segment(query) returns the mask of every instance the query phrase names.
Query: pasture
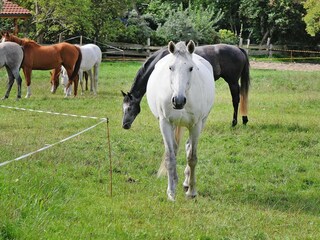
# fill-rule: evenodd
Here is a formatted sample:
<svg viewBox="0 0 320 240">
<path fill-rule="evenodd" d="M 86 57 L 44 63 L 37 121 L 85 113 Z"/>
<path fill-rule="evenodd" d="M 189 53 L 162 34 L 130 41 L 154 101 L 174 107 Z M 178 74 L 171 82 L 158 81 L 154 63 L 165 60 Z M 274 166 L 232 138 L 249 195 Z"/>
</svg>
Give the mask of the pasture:
<svg viewBox="0 0 320 240">
<path fill-rule="evenodd" d="M 198 151 L 197 180 L 198 198 L 190 200 L 185 198 L 182 184 L 185 165 L 184 146 L 180 148 L 177 165 L 179 181 L 175 203 L 168 201 L 166 194 L 167 179 L 155 177 L 164 151 L 158 123 L 150 111 L 144 97 L 141 105 L 142 110 L 129 131 L 121 128 L 122 108 L 122 97 L 120 90 L 128 91 L 137 70 L 141 66 L 141 62 L 104 62 L 101 66 L 97 97 L 89 93 L 65 99 L 60 85 L 55 95 L 50 93 L 49 71 L 33 71 L 31 88 L 33 94 L 30 99 L 15 100 L 17 87 L 13 86 L 9 99 L 0 102 L 1 105 L 30 109 L 90 116 L 109 119 L 109 123 L 113 165 L 113 197 L 110 196 L 110 181 L 106 123 L 102 123 L 83 134 L 21 160 L 12 162 L 0 168 L 0 239 L 320 239 L 320 143 L 319 139 L 320 125 L 320 72 L 306 72 L 263 70 L 251 69 L 251 88 L 249 98 L 249 122 L 247 126 L 239 125 L 231 127 L 232 114 L 233 110 L 228 85 L 220 78 L 216 83 L 216 99 L 199 142 Z M 59 141 L 98 123 L 100 120 L 9 109 L 0 106 L 0 163 L 12 160 L 23 155 Z M 0 69 L 0 94 L 4 96 L 6 85 L 6 71 Z M 27 93 L 23 76 L 22 97 Z"/>
</svg>

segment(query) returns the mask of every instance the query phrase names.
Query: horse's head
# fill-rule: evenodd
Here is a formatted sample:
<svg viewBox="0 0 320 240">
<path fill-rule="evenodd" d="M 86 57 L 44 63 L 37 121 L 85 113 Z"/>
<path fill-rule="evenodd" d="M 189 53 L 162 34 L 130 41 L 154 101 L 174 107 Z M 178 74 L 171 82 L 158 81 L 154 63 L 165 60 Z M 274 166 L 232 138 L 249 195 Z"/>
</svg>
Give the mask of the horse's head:
<svg viewBox="0 0 320 240">
<path fill-rule="evenodd" d="M 1 32 L 2 38 L 1 39 L 1 43 L 8 41 L 10 41 L 10 34 L 7 32 Z"/>
<path fill-rule="evenodd" d="M 51 77 L 50 79 L 51 85 L 51 93 L 53 93 L 54 94 L 59 85 L 59 77 L 61 69 L 60 67 L 56 68 L 51 72 L 50 70 Z"/>
<path fill-rule="evenodd" d="M 169 65 L 171 89 L 173 90 L 172 100 L 173 108 L 178 109 L 183 109 L 187 101 L 186 96 L 186 92 L 190 86 L 190 82 L 194 65 L 192 58 L 192 54 L 195 49 L 195 45 L 193 41 L 190 41 L 186 46 L 185 42 L 180 42 L 175 45 L 171 40 L 168 45 L 168 49 L 170 53 L 174 56 L 172 61 Z"/>
<path fill-rule="evenodd" d="M 3 34 L 2 32 L 2 37 L 1 42 L 15 42 L 20 45 L 22 45 L 23 41 L 19 38 L 8 32 L 4 32 Z"/>
<path fill-rule="evenodd" d="M 123 114 L 122 127 L 125 129 L 130 129 L 131 126 L 136 117 L 140 112 L 140 101 L 139 99 L 134 97 L 131 93 L 128 92 L 127 94 L 122 91 L 121 91 L 124 98 L 123 101 Z"/>
</svg>

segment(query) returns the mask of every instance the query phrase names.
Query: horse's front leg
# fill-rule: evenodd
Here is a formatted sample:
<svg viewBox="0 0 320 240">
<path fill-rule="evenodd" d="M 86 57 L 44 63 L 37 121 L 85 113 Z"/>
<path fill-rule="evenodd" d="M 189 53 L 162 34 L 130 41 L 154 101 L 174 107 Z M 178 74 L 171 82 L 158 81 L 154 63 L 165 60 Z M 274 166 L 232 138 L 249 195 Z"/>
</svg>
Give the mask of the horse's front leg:
<svg viewBox="0 0 320 240">
<path fill-rule="evenodd" d="M 25 97 L 25 98 L 29 98 L 32 95 L 31 90 L 31 76 L 32 70 L 33 69 L 24 67 L 23 70 L 25 76 L 27 88 L 27 93 Z"/>
<path fill-rule="evenodd" d="M 175 145 L 174 133 L 174 129 L 172 125 L 166 120 L 164 119 L 160 119 L 159 124 L 160 122 L 160 127 L 165 147 L 165 156 L 164 162 L 165 160 L 165 165 L 168 175 L 168 180 L 167 195 L 169 200 L 174 201 L 175 201 L 176 187 L 178 180 L 178 178 L 176 168 L 176 159 L 175 150 L 174 143 Z"/>
<path fill-rule="evenodd" d="M 186 150 L 187 164 L 184 174 L 185 172 L 185 180 L 183 184 L 184 188 L 186 191 L 186 197 L 190 198 L 194 198 L 197 195 L 196 186 L 195 168 L 197 163 L 197 148 L 199 135 L 202 128 L 202 123 L 199 123 L 196 125 L 191 129 L 189 129 L 189 138 L 186 144 Z"/>
</svg>

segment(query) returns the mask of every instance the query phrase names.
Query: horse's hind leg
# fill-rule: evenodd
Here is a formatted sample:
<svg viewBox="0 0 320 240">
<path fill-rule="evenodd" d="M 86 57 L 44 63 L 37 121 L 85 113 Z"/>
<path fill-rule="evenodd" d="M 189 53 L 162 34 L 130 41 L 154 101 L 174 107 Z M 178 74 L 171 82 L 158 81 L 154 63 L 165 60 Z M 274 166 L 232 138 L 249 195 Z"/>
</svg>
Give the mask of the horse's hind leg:
<svg viewBox="0 0 320 240">
<path fill-rule="evenodd" d="M 18 89 L 17 98 L 18 99 L 22 98 L 21 97 L 21 89 L 22 81 L 21 77 L 19 73 L 19 69 L 17 70 L 12 74 L 14 74 L 14 78 L 16 79 Z"/>
<path fill-rule="evenodd" d="M 77 74 L 73 81 L 74 83 L 74 97 L 78 96 L 77 95 L 78 86 L 79 78 L 79 74 Z"/>
<path fill-rule="evenodd" d="M 9 67 L 6 66 L 6 70 L 8 75 L 8 79 L 7 90 L 4 97 L 2 98 L 3 100 L 8 98 L 14 82 L 14 77 Z"/>
<path fill-rule="evenodd" d="M 79 80 L 81 88 L 81 95 L 83 95 L 84 94 L 83 81 L 84 80 L 83 75 L 86 73 L 81 70 L 79 70 Z"/>
<path fill-rule="evenodd" d="M 237 81 L 230 81 L 234 83 L 227 83 L 229 84 L 229 88 L 231 93 L 233 106 L 234 111 L 233 116 L 232 125 L 233 127 L 237 125 L 238 107 L 239 107 L 240 95 L 240 87 Z"/>
<path fill-rule="evenodd" d="M 87 72 L 88 74 L 88 79 L 90 79 L 90 91 L 94 93 L 95 96 L 96 94 L 96 85 L 94 76 L 92 75 L 92 71 L 91 69 Z"/>
<path fill-rule="evenodd" d="M 97 94 L 98 84 L 98 77 L 99 73 L 100 63 L 96 63 L 94 66 L 94 77 L 93 75 L 94 81 L 93 79 L 95 86 L 95 90 Z"/>
</svg>

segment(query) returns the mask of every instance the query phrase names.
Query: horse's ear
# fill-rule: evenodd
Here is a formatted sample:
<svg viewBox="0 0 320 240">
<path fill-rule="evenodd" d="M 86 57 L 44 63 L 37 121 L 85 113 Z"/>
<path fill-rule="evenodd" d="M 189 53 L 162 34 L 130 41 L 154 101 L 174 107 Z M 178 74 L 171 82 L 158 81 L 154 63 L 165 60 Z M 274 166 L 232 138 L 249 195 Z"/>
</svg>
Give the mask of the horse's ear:
<svg viewBox="0 0 320 240">
<path fill-rule="evenodd" d="M 190 40 L 187 45 L 188 52 L 191 54 L 195 51 L 195 43 L 191 40 Z"/>
<path fill-rule="evenodd" d="M 126 96 L 126 92 L 125 94 L 121 89 L 121 92 L 124 98 Z"/>
<path fill-rule="evenodd" d="M 171 40 L 168 45 L 168 48 L 169 52 L 174 53 L 175 51 L 175 45 Z"/>
</svg>

